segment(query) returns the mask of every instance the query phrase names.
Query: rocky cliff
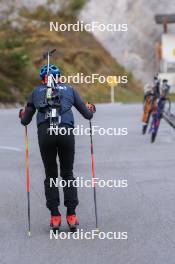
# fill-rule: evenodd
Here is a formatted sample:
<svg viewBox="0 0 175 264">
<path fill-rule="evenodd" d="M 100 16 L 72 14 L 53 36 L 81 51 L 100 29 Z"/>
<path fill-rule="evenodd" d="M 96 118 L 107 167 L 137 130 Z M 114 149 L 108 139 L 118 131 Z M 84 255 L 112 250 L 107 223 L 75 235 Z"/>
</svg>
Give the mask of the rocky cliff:
<svg viewBox="0 0 175 264">
<path fill-rule="evenodd" d="M 102 32 L 96 31 L 94 33 L 97 38 L 117 60 L 133 72 L 136 77 L 145 81 L 151 78 L 155 70 L 155 41 L 161 37 L 162 27 L 157 25 L 154 21 L 154 15 L 158 13 L 175 13 L 175 2 L 170 0 L 151 0 L 147 1 L 143 0 L 90 0 L 82 11 L 80 16 L 85 22 L 98 21 L 105 24 L 112 23 L 128 23 L 128 32 L 110 33 L 112 32 Z"/>
</svg>

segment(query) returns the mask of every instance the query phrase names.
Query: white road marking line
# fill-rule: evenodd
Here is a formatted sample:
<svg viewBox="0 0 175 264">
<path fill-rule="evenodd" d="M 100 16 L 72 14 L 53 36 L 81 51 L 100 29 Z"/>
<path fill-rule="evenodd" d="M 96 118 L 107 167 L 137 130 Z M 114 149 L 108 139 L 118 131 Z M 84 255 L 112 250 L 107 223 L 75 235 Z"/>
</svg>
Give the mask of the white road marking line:
<svg viewBox="0 0 175 264">
<path fill-rule="evenodd" d="M 19 152 L 23 151 L 19 148 L 13 147 L 4 146 L 0 146 L 0 149 L 14 151 Z"/>
</svg>

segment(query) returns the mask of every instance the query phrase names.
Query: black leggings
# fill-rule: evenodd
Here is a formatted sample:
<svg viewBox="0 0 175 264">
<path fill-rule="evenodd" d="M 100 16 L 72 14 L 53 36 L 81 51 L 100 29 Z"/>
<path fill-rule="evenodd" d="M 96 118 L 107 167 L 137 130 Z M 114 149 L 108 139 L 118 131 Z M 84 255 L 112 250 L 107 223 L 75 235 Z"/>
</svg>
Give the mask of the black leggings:
<svg viewBox="0 0 175 264">
<path fill-rule="evenodd" d="M 41 155 L 42 159 L 45 169 L 46 178 L 44 182 L 45 189 L 46 203 L 47 208 L 50 210 L 52 215 L 58 215 L 58 207 L 60 204 L 60 200 L 58 187 L 56 187 L 53 183 L 50 187 L 50 179 L 51 177 L 55 183 L 58 177 L 57 158 L 57 153 L 59 158 L 60 164 L 60 175 L 64 181 L 69 182 L 68 186 L 63 187 L 64 195 L 64 204 L 67 208 L 69 213 L 74 213 L 75 208 L 78 204 L 77 188 L 73 186 L 72 181 L 76 179 L 73 176 L 73 170 L 75 147 L 75 142 L 73 133 L 64 135 L 49 135 L 47 131 L 49 126 L 47 123 L 42 123 L 38 128 L 38 138 Z M 67 129 L 69 127 L 66 125 L 62 125 Z"/>
</svg>

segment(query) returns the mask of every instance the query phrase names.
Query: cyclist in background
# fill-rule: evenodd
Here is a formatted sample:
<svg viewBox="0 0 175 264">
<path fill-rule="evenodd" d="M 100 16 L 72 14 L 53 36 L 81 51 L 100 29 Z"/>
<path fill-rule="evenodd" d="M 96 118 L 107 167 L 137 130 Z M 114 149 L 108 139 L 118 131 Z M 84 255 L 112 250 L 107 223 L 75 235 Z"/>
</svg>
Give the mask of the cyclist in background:
<svg viewBox="0 0 175 264">
<path fill-rule="evenodd" d="M 158 75 L 155 75 L 152 84 L 147 84 L 144 89 L 145 90 L 144 99 L 143 115 L 142 118 L 143 127 L 142 128 L 142 134 L 145 134 L 147 130 L 148 125 L 151 114 L 153 110 L 153 109 L 157 103 L 157 99 L 159 98 L 160 94 L 160 80 L 158 79 Z"/>
<path fill-rule="evenodd" d="M 169 94 L 170 88 L 170 84 L 169 86 L 168 81 L 167 79 L 163 79 L 162 84 L 160 90 L 160 97 L 157 104 L 157 116 L 158 120 L 160 118 L 162 118 L 163 111 L 164 109 L 168 94 Z"/>
<path fill-rule="evenodd" d="M 168 84 L 168 80 L 164 79 L 160 88 L 160 96 L 153 108 L 152 113 L 152 118 L 150 130 L 151 136 L 151 142 L 154 142 L 157 135 L 158 130 L 160 125 L 160 122 L 163 116 L 163 111 L 164 113 L 166 101 L 168 101 L 167 95 L 169 94 L 170 89 L 170 85 Z"/>
</svg>

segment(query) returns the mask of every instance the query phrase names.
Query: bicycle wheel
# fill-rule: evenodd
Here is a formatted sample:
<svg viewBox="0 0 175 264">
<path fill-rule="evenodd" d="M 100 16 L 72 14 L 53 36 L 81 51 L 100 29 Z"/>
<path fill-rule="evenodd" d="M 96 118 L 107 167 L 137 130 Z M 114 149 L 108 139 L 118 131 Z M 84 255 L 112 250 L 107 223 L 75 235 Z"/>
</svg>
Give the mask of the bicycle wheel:
<svg viewBox="0 0 175 264">
<path fill-rule="evenodd" d="M 151 143 L 154 143 L 156 139 L 159 127 L 160 123 L 156 128 L 151 134 Z"/>
<path fill-rule="evenodd" d="M 143 125 L 142 129 L 142 133 L 143 135 L 146 134 L 147 129 L 148 125 L 148 124 L 144 125 Z"/>
</svg>

